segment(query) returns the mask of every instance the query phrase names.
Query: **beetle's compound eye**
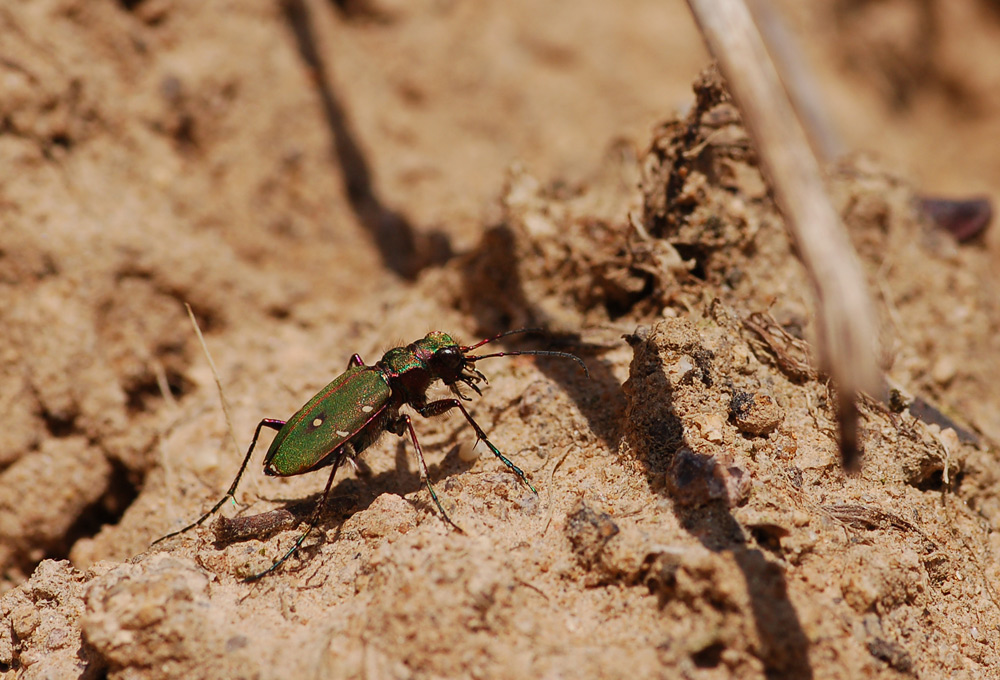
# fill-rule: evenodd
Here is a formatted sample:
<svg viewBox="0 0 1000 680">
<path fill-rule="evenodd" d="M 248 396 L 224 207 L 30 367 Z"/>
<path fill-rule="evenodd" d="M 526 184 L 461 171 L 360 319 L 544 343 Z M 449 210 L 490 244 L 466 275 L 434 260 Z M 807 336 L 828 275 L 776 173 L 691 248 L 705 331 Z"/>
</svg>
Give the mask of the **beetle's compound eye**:
<svg viewBox="0 0 1000 680">
<path fill-rule="evenodd" d="M 442 348 L 436 351 L 431 358 L 429 362 L 432 371 L 446 383 L 451 383 L 461 378 L 464 367 L 466 363 L 465 357 L 458 345 L 451 345 Z"/>
</svg>

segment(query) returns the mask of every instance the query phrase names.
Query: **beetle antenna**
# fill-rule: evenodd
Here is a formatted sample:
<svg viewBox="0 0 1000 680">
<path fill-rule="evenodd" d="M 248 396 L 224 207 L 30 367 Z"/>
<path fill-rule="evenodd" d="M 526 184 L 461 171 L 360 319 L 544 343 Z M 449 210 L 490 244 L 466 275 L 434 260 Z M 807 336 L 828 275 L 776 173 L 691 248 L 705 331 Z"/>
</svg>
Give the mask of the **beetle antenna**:
<svg viewBox="0 0 1000 680">
<path fill-rule="evenodd" d="M 554 351 L 540 350 L 526 350 L 522 351 L 508 351 L 476 356 L 465 356 L 467 362 L 474 362 L 482 359 L 507 356 L 524 355 L 535 355 L 561 357 L 571 359 L 578 363 L 583 369 L 588 378 L 590 377 L 589 371 L 581 358 L 571 353 Z"/>
<path fill-rule="evenodd" d="M 495 341 L 501 338 L 515 334 L 536 332 L 540 333 L 545 331 L 541 328 L 523 328 L 521 329 L 511 330 L 503 332 L 489 338 L 483 340 L 471 346 L 463 346 L 459 348 L 463 354 L 473 350 L 481 346 Z"/>
</svg>

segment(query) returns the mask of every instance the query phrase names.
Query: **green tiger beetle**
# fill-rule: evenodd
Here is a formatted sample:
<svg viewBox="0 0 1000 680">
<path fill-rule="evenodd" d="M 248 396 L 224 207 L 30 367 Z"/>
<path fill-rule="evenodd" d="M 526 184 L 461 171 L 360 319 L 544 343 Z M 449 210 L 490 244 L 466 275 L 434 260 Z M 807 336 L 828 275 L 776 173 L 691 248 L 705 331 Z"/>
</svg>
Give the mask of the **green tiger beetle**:
<svg viewBox="0 0 1000 680">
<path fill-rule="evenodd" d="M 520 329 L 498 334 L 469 346 L 461 346 L 447 333 L 434 331 L 407 346 L 389 349 L 375 365 L 366 365 L 358 354 L 352 355 L 345 372 L 321 390 L 287 421 L 265 418 L 257 425 L 249 447 L 235 478 L 223 498 L 196 521 L 155 541 L 153 545 L 199 526 L 233 497 L 263 428 L 277 431 L 263 461 L 264 473 L 270 476 L 289 477 L 333 466 L 324 491 L 312 514 L 307 527 L 289 550 L 268 569 L 244 580 L 254 581 L 275 570 L 294 554 L 314 528 L 330 493 L 336 472 L 346 460 L 353 459 L 374 443 L 387 431 L 402 437 L 407 432 L 415 448 L 422 480 L 444 520 L 460 531 L 444 510 L 430 481 L 424 457 L 409 415 L 398 413 L 403 405 L 408 405 L 423 417 L 437 416 L 457 407 L 474 430 L 479 440 L 533 492 L 538 494 L 521 469 L 502 454 L 468 412 L 462 401 L 471 400 L 458 389 L 462 383 L 481 396 L 477 382 L 489 382 L 474 364 L 482 359 L 518 355 L 536 355 L 562 357 L 574 360 L 589 374 L 583 361 L 574 354 L 552 351 L 510 351 L 479 355 L 470 354 L 475 349 L 509 335 L 534 331 L 538 329 Z M 457 396 L 428 402 L 426 392 L 435 380 L 440 380 Z"/>
</svg>

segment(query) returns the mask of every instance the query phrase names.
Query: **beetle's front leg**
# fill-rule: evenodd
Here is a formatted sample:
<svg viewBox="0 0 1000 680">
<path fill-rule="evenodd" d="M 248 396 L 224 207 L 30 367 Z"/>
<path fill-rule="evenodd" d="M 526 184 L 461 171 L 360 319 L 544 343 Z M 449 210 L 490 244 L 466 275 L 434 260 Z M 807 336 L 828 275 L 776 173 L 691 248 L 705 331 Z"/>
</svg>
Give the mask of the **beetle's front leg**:
<svg viewBox="0 0 1000 680">
<path fill-rule="evenodd" d="M 341 446 L 336 452 L 329 477 L 323 492 L 312 512 L 306 529 L 282 557 L 273 563 L 268 569 L 244 578 L 243 582 L 248 583 L 256 581 L 270 573 L 275 571 L 297 551 L 317 524 L 330 495 L 334 478 L 341 464 L 346 460 L 354 457 L 356 453 L 353 446 L 348 442 Z"/>
<path fill-rule="evenodd" d="M 537 496 L 537 491 L 529 481 L 523 471 L 501 453 L 497 447 L 490 442 L 486 434 L 468 412 L 464 405 L 458 399 L 440 399 L 426 404 L 416 409 L 423 417 L 431 417 L 440 415 L 454 408 L 459 408 L 466 419 L 473 427 L 479 440 L 484 442 L 495 456 L 517 475 Z"/>
</svg>

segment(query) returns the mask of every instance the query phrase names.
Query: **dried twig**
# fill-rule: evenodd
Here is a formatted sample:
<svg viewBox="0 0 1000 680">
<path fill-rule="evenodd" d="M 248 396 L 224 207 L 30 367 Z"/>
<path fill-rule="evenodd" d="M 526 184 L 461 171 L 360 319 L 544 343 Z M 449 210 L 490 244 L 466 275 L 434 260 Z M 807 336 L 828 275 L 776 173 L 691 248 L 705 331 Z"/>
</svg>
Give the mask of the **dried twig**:
<svg viewBox="0 0 1000 680">
<path fill-rule="evenodd" d="M 844 144 L 828 111 L 819 88 L 801 52 L 799 43 L 788 29 L 779 11 L 774 8 L 771 0 L 750 0 L 749 7 L 764 39 L 769 53 L 774 60 L 776 68 L 794 107 L 804 125 L 814 151 L 823 163 L 833 161 L 843 154 Z"/>
<path fill-rule="evenodd" d="M 773 356 L 779 369 L 792 380 L 802 381 L 815 379 L 820 376 L 812 364 L 808 343 L 791 335 L 768 313 L 754 312 L 741 320 L 744 326 L 755 333 Z M 751 344 L 752 348 L 756 350 L 756 344 Z"/>
<path fill-rule="evenodd" d="M 898 516 L 874 507 L 856 504 L 832 504 L 821 506 L 822 510 L 838 521 L 858 529 L 869 530 L 883 530 L 894 528 L 903 532 L 912 532 L 920 536 L 929 552 L 938 549 L 937 545 L 918 527 Z"/>
<path fill-rule="evenodd" d="M 846 468 L 858 466 L 856 394 L 860 391 L 881 392 L 881 383 L 875 356 L 876 323 L 873 308 L 866 289 L 862 270 L 826 189 L 821 170 L 751 16 L 743 0 L 688 0 L 710 51 L 718 61 L 732 97 L 740 109 L 747 129 L 755 144 L 764 174 L 769 178 L 773 193 L 813 284 L 818 303 L 819 351 L 837 387 L 841 454 Z"/>
</svg>

